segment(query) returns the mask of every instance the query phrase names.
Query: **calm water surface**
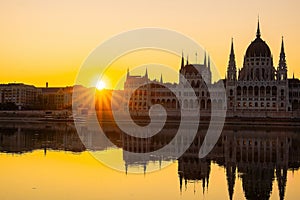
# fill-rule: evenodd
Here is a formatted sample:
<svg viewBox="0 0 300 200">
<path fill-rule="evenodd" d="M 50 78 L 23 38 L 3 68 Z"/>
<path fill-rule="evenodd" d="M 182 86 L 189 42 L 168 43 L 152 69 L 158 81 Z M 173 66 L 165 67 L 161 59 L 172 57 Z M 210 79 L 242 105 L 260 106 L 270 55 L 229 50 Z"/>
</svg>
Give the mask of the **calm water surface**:
<svg viewBox="0 0 300 200">
<path fill-rule="evenodd" d="M 21 199 L 114 199 L 183 199 L 299 199 L 300 189 L 300 135 L 299 128 L 266 126 L 255 127 L 238 125 L 225 127 L 220 139 L 211 153 L 204 159 L 198 159 L 198 148 L 203 138 L 200 130 L 192 145 L 183 156 L 176 160 L 170 159 L 166 160 L 153 158 L 148 160 L 140 160 L 126 156 L 122 149 L 130 150 L 145 151 L 139 142 L 134 143 L 120 133 L 111 131 L 109 137 L 120 148 L 114 148 L 106 146 L 100 142 L 93 142 L 101 139 L 94 135 L 92 130 L 86 127 L 86 136 L 78 136 L 73 123 L 22 123 L 10 122 L 0 124 L 0 189 L 0 199 L 14 200 Z M 94 158 L 94 154 L 105 152 L 127 169 L 128 173 L 111 169 Z M 161 138 L 146 147 L 150 149 L 164 144 L 165 140 Z M 153 168 L 162 168 L 158 171 L 150 172 Z M 86 140 L 84 146 L 80 139 Z M 142 172 L 138 174 L 129 172 Z"/>
</svg>

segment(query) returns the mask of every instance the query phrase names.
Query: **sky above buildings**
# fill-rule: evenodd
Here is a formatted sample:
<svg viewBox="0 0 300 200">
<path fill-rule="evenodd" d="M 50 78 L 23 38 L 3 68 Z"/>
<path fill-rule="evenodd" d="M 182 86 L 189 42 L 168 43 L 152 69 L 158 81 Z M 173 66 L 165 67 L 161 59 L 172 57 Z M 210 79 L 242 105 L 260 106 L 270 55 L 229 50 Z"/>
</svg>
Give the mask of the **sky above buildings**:
<svg viewBox="0 0 300 200">
<path fill-rule="evenodd" d="M 299 1 L 295 0 L 251 1 L 230 0 L 226 1 L 220 0 L 210 1 L 194 0 L 180 1 L 176 0 L 170 1 L 118 0 L 103 1 L 94 0 L 78 1 L 67 0 L 59 1 L 19 0 L 0 1 L 0 24 L 1 28 L 0 49 L 0 83 L 15 82 L 22 82 L 39 86 L 44 86 L 45 82 L 49 82 L 49 86 L 58 86 L 73 85 L 81 65 L 93 49 L 106 40 L 117 34 L 134 29 L 146 27 L 154 27 L 165 28 L 177 31 L 193 39 L 204 47 L 208 52 L 223 78 L 227 66 L 231 40 L 233 36 L 235 49 L 237 65 L 241 67 L 246 49 L 255 36 L 258 15 L 259 14 L 262 37 L 270 47 L 273 55 L 274 65 L 278 65 L 281 37 L 284 36 L 285 48 L 287 59 L 289 78 L 294 72 L 296 77 L 300 77 L 300 61 L 299 57 L 300 41 L 300 24 Z M 162 72 L 165 81 L 177 82 L 177 77 L 154 65 L 145 64 L 145 60 L 149 63 L 158 63 L 171 66 L 177 71 L 180 66 L 180 57 L 168 55 L 164 53 L 146 51 L 133 53 L 114 62 L 114 68 L 125 74 L 127 69 L 139 65 L 148 66 L 149 77 L 159 79 Z M 112 70 L 105 75 L 108 88 L 117 85 L 117 80 L 113 78 L 116 72 Z M 190 62 L 195 63 L 196 55 L 189 55 Z"/>
</svg>

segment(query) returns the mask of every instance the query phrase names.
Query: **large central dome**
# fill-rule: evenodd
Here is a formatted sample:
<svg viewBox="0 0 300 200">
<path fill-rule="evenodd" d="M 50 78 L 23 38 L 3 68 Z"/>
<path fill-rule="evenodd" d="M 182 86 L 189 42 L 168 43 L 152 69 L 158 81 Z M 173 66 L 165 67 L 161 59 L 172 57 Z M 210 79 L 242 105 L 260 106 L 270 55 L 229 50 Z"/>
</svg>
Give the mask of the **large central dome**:
<svg viewBox="0 0 300 200">
<path fill-rule="evenodd" d="M 258 26 L 255 40 L 251 42 L 246 51 L 246 53 L 242 69 L 239 71 L 239 75 L 238 80 L 247 81 L 271 81 L 275 80 L 275 71 L 276 71 L 273 65 L 273 61 L 270 49 L 266 42 L 261 39 L 260 29 L 259 24 L 259 20 L 258 22 Z"/>
<path fill-rule="evenodd" d="M 249 46 L 247 49 L 246 53 L 246 57 L 269 57 L 271 56 L 271 52 L 269 46 L 265 43 L 267 42 L 263 41 L 260 37 L 257 37 Z"/>
<path fill-rule="evenodd" d="M 261 36 L 260 31 L 259 22 L 258 25 L 257 31 L 256 35 L 256 38 L 249 46 L 246 51 L 246 57 L 271 57 L 271 52 L 269 47 L 266 43 L 266 42 L 262 40 L 260 36 Z"/>
</svg>

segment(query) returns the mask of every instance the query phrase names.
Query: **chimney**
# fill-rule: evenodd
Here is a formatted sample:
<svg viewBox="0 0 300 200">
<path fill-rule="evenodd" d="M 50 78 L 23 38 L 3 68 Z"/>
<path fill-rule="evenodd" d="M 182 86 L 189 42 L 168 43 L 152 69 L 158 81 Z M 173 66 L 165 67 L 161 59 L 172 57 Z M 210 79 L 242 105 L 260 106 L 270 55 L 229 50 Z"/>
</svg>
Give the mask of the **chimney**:
<svg viewBox="0 0 300 200">
<path fill-rule="evenodd" d="M 48 82 L 46 82 L 46 88 L 48 88 Z"/>
</svg>

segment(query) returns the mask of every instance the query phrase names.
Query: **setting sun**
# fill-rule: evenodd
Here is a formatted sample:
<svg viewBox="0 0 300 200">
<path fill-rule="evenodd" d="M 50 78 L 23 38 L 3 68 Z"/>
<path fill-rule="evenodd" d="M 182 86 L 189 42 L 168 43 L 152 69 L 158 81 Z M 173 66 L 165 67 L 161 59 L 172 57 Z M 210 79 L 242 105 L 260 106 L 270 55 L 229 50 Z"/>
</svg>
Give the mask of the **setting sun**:
<svg viewBox="0 0 300 200">
<path fill-rule="evenodd" d="M 106 85 L 105 82 L 104 82 L 100 80 L 100 81 L 97 82 L 96 88 L 99 90 L 100 90 L 104 89 Z"/>
</svg>

